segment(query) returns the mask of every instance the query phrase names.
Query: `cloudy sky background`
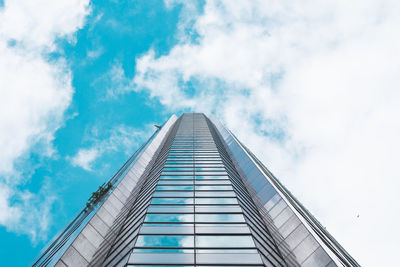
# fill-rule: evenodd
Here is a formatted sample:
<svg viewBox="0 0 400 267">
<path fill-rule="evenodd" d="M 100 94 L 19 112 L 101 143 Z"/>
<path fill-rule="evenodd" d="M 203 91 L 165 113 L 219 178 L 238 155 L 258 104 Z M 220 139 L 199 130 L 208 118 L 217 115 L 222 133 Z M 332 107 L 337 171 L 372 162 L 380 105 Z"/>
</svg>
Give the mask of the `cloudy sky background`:
<svg viewBox="0 0 400 267">
<path fill-rule="evenodd" d="M 363 266 L 389 266 L 396 262 L 400 232 L 398 228 L 400 195 L 398 152 L 400 148 L 400 30 L 400 2 L 388 0 L 262 1 L 156 1 L 104 1 L 68 0 L 0 1 L 0 255 L 13 266 L 27 266 L 43 247 L 82 207 L 92 192 L 115 172 L 123 163 L 153 132 L 152 124 L 163 122 L 173 113 L 192 111 L 214 114 L 235 133 L 298 198 Z"/>
</svg>

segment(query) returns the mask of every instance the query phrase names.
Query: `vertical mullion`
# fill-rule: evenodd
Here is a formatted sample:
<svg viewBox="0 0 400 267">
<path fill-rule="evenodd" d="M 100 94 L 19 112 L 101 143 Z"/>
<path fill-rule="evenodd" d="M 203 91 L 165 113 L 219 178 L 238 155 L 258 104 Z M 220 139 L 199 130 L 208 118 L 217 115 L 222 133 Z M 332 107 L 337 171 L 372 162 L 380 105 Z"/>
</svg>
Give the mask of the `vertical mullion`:
<svg viewBox="0 0 400 267">
<path fill-rule="evenodd" d="M 194 220 L 193 218 L 194 225 L 193 223 L 194 231 L 194 266 L 196 266 L 196 259 L 197 255 L 196 242 L 197 235 L 196 234 L 196 194 L 195 181 L 196 173 L 195 169 L 196 165 L 196 159 L 195 140 L 195 131 L 194 114 L 192 114 L 192 143 L 193 163 L 193 185 L 194 209 Z"/>
</svg>

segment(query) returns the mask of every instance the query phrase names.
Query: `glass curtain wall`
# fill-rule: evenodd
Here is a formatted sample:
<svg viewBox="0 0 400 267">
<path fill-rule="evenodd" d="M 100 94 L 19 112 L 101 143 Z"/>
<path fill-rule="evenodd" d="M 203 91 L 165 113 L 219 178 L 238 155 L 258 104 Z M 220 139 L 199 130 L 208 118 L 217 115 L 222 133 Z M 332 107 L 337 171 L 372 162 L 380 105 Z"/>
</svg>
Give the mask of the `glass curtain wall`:
<svg viewBox="0 0 400 267">
<path fill-rule="evenodd" d="M 123 209 L 113 223 L 113 226 L 107 234 L 104 241 L 96 251 L 92 260 L 89 266 L 125 266 L 129 258 L 130 253 L 136 241 L 139 230 L 143 223 L 146 212 L 152 197 L 154 190 L 164 166 L 171 145 L 179 125 L 179 119 L 171 130 L 163 147 L 157 157 L 147 166 L 143 176 L 134 187 L 135 188 L 130 195 Z"/>
<path fill-rule="evenodd" d="M 157 183 L 128 263 L 131 266 L 216 266 L 265 266 L 248 225 L 224 163 L 219 152 L 204 115 L 200 114 L 184 114 L 181 118 L 180 124 L 171 146 L 163 169 Z M 268 266 L 282 266 L 272 264 Z"/>
<path fill-rule="evenodd" d="M 209 128 L 220 153 L 222 160 L 232 184 L 234 190 L 236 194 L 238 202 L 243 211 L 243 214 L 250 229 L 251 233 L 265 265 L 268 266 L 299 266 L 294 257 L 293 258 L 286 246 L 282 242 L 281 250 L 279 250 L 275 241 L 266 225 L 267 225 L 257 207 L 253 201 L 251 195 L 247 190 L 247 188 L 236 169 L 217 132 L 214 125 L 208 118 L 205 118 L 209 126 Z M 286 262 L 283 260 L 282 253 L 287 254 Z"/>
</svg>

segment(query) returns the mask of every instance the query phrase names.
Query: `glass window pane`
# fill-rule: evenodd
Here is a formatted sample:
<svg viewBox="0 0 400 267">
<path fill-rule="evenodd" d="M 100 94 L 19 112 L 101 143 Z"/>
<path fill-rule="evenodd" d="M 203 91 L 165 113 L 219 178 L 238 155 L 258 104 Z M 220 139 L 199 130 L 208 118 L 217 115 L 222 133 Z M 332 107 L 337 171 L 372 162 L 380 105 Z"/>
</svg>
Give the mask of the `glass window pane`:
<svg viewBox="0 0 400 267">
<path fill-rule="evenodd" d="M 205 167 L 197 167 L 197 164 L 195 170 L 197 172 L 202 172 L 215 171 L 219 172 L 217 171 L 225 171 L 225 168 L 223 167 L 210 167 L 212 166 L 208 167 L 209 166 Z"/>
<path fill-rule="evenodd" d="M 156 190 L 193 190 L 193 186 L 156 186 Z"/>
<path fill-rule="evenodd" d="M 183 150 L 171 150 L 169 151 L 169 155 L 193 155 L 193 151 L 191 150 L 185 150 L 181 149 Z"/>
<path fill-rule="evenodd" d="M 180 249 L 162 248 L 152 248 L 154 249 L 146 248 L 134 248 L 133 251 L 133 253 L 194 253 L 194 249 Z M 200 250 L 202 251 L 213 251 L 211 250 Z M 208 252 L 204 252 L 206 253 Z M 209 252 L 211 253 L 213 252 Z"/>
<path fill-rule="evenodd" d="M 193 155 L 189 155 L 175 154 L 170 154 L 169 153 L 168 158 L 174 159 L 175 158 L 193 158 Z"/>
<path fill-rule="evenodd" d="M 156 192 L 152 195 L 155 197 L 192 197 L 193 195 L 193 191 L 158 191 L 154 191 Z"/>
<path fill-rule="evenodd" d="M 200 159 L 196 158 L 195 161 L 197 165 L 198 163 L 201 164 L 223 164 L 222 160 L 218 159 L 211 160 L 207 159 Z"/>
<path fill-rule="evenodd" d="M 236 198 L 196 198 L 195 201 L 196 204 L 238 204 L 238 203 Z"/>
<path fill-rule="evenodd" d="M 144 223 L 140 230 L 141 235 L 142 234 L 194 234 L 194 229 L 193 224 L 162 224 L 156 225 L 158 224 L 151 224 L 151 225 Z"/>
<path fill-rule="evenodd" d="M 234 197 L 237 195 L 232 191 L 196 191 L 196 197 Z"/>
<path fill-rule="evenodd" d="M 194 243 L 194 237 L 191 235 L 139 235 L 139 236 L 135 245 L 137 247 L 193 247 Z"/>
<path fill-rule="evenodd" d="M 196 249 L 196 253 L 205 253 L 209 254 L 214 253 L 218 254 L 221 253 L 243 253 L 252 254 L 256 254 L 260 253 L 256 250 L 258 249 Z"/>
<path fill-rule="evenodd" d="M 176 167 L 168 168 L 168 167 L 163 169 L 164 172 L 170 172 L 181 171 L 188 172 L 193 171 L 193 166 L 188 166 L 190 167 Z"/>
<path fill-rule="evenodd" d="M 147 214 L 145 218 L 145 222 L 192 222 L 194 221 L 194 217 L 193 214 Z"/>
<path fill-rule="evenodd" d="M 245 222 L 244 218 L 242 214 L 226 214 L 220 213 L 222 214 L 196 214 L 195 217 L 195 221 L 198 222 Z"/>
<path fill-rule="evenodd" d="M 193 184 L 193 180 L 161 180 L 157 183 L 160 185 L 189 185 Z"/>
<path fill-rule="evenodd" d="M 187 172 L 188 171 L 176 172 L 178 171 L 174 172 L 169 172 L 163 171 L 162 174 L 164 176 L 174 175 L 179 176 L 183 176 L 181 175 L 188 176 L 193 175 L 193 171 Z"/>
<path fill-rule="evenodd" d="M 250 234 L 250 232 L 249 227 L 245 224 L 196 224 L 196 233 L 199 234 Z"/>
<path fill-rule="evenodd" d="M 225 176 L 227 175 L 226 171 L 216 172 L 218 171 L 196 171 L 196 175 L 201 175 L 199 176 L 205 175 L 216 176 L 223 175 L 221 176 L 225 175 Z"/>
<path fill-rule="evenodd" d="M 226 166 L 221 162 L 223 161 L 195 161 L 196 168 L 197 167 L 222 167 Z"/>
<path fill-rule="evenodd" d="M 162 175 L 161 177 L 160 175 L 160 180 L 171 179 L 193 179 L 193 175 L 183 176 L 178 175 L 174 176 Z"/>
<path fill-rule="evenodd" d="M 228 179 L 228 176 L 224 175 L 206 175 L 208 176 L 200 175 L 196 174 L 194 178 L 197 180 L 210 179 Z"/>
<path fill-rule="evenodd" d="M 237 266 L 238 264 L 246 266 L 247 265 L 251 266 L 255 264 L 261 265 L 263 263 L 259 254 L 249 254 L 233 253 L 227 254 L 229 253 L 223 253 L 219 254 L 213 253 L 211 254 L 201 253 L 196 256 L 196 265 L 211 264 L 216 264 L 214 265 L 220 264 L 229 265 L 229 266 L 233 265 Z"/>
<path fill-rule="evenodd" d="M 216 184 L 221 185 L 229 185 L 231 184 L 230 180 L 195 180 L 195 184 L 198 185 L 212 185 Z"/>
<path fill-rule="evenodd" d="M 197 168 L 198 167 L 225 167 L 225 166 L 221 160 L 214 160 L 210 161 L 206 159 L 200 159 L 202 160 L 196 159 L 194 162 Z"/>
<path fill-rule="evenodd" d="M 195 190 L 233 190 L 232 186 L 207 186 L 199 185 L 201 186 L 197 186 L 196 185 Z"/>
<path fill-rule="evenodd" d="M 199 235 L 195 237 L 196 247 L 255 247 L 255 245 L 251 237 L 252 236 L 207 236 Z"/>
<path fill-rule="evenodd" d="M 187 155 L 193 157 L 193 152 L 191 151 L 185 150 L 187 151 L 172 151 L 170 150 L 169 156 L 173 156 L 176 155 L 185 157 Z"/>
<path fill-rule="evenodd" d="M 151 202 L 151 204 L 193 204 L 193 198 L 153 198 Z"/>
<path fill-rule="evenodd" d="M 219 206 L 213 205 L 215 206 L 196 206 L 195 209 L 196 213 L 233 213 L 242 212 L 241 208 L 238 206 L 226 206 L 228 205 Z"/>
<path fill-rule="evenodd" d="M 194 254 L 182 253 L 132 253 L 129 259 L 129 263 L 140 264 L 194 264 Z M 149 267 L 149 265 L 146 266 Z M 217 254 L 212 254 L 215 255 Z"/>
<path fill-rule="evenodd" d="M 163 167 L 166 168 L 178 168 L 176 167 L 182 168 L 180 167 L 188 168 L 192 168 L 194 167 L 193 163 L 175 163 L 173 164 L 169 163 L 165 163 L 167 164 Z"/>
<path fill-rule="evenodd" d="M 174 205 L 150 205 L 148 209 L 148 212 L 151 213 L 193 213 L 194 211 L 194 206 L 190 205 L 178 205 L 180 206 Z"/>
<path fill-rule="evenodd" d="M 167 159 L 166 164 L 190 164 L 192 165 L 194 161 L 190 160 L 178 160 L 174 159 L 176 160 L 168 160 Z"/>
</svg>

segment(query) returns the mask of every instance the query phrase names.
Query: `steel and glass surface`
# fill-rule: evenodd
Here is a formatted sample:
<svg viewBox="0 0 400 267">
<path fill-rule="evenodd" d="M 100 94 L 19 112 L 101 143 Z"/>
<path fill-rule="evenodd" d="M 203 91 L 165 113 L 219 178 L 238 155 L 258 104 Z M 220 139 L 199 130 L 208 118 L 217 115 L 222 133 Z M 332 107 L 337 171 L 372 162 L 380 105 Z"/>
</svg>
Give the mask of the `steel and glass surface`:
<svg viewBox="0 0 400 267">
<path fill-rule="evenodd" d="M 140 158 L 123 177 L 118 185 L 97 204 L 95 216 L 66 244 L 53 244 L 49 247 L 58 247 L 61 252 L 45 255 L 47 262 L 38 260 L 36 266 L 129 266 L 133 267 L 156 266 L 208 266 L 359 266 L 328 234 L 318 230 L 309 218 L 287 194 L 287 190 L 280 187 L 268 171 L 231 133 L 215 120 L 211 121 L 203 114 L 195 113 L 185 113 L 178 120 L 173 116 L 147 146 Z"/>
</svg>

